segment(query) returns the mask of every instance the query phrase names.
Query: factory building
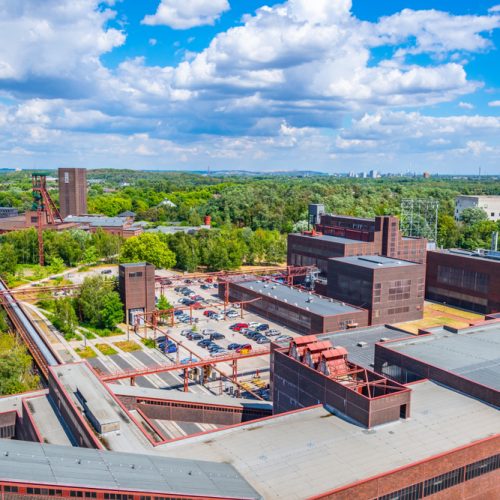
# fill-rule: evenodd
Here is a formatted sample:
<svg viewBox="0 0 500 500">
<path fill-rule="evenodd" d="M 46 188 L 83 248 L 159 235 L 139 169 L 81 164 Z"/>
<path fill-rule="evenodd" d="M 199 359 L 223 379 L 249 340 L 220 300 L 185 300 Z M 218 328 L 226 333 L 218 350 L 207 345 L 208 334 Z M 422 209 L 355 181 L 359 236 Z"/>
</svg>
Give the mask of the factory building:
<svg viewBox="0 0 500 500">
<path fill-rule="evenodd" d="M 491 319 L 467 328 L 457 329 L 448 326 L 433 328 L 426 331 L 421 331 L 419 336 L 405 339 L 391 340 L 375 346 L 375 370 L 402 383 L 406 383 L 428 378 L 500 408 L 500 319 Z"/>
<path fill-rule="evenodd" d="M 368 309 L 370 314 L 369 321 L 371 325 L 377 324 L 394 323 L 419 319 L 423 317 L 424 294 L 425 288 L 425 265 L 407 261 L 375 255 L 368 256 L 352 256 L 332 259 L 328 259 L 328 275 L 327 296 Z"/>
<path fill-rule="evenodd" d="M 328 271 L 328 258 L 364 255 L 379 255 L 421 263 L 425 263 L 427 246 L 427 239 L 403 237 L 399 230 L 399 221 L 397 217 L 389 216 L 378 216 L 372 219 L 320 213 L 321 209 L 309 208 L 313 212 L 310 220 L 320 220 L 314 230 L 302 234 L 296 233 L 288 235 L 288 248 L 287 263 L 291 266 L 308 266 L 313 265 L 319 268 L 324 277 Z"/>
<path fill-rule="evenodd" d="M 87 213 L 87 180 L 85 168 L 58 168 L 58 175 L 59 200 L 60 210 L 60 214 L 63 219 L 70 215 L 77 216 L 82 215 Z"/>
<path fill-rule="evenodd" d="M 311 335 L 294 339 L 288 348 L 272 348 L 272 376 L 271 380 L 273 399 L 273 414 L 283 413 L 320 404 L 326 405 L 348 418 L 367 428 L 410 417 L 410 389 L 392 381 L 370 370 L 355 364 L 347 359 L 348 354 L 345 348 L 333 345 L 326 340 L 321 342 L 315 335 Z"/>
<path fill-rule="evenodd" d="M 254 276 L 238 276 L 219 283 L 219 295 L 222 299 L 226 297 L 233 302 L 251 302 L 244 304 L 244 308 L 257 313 L 271 320 L 276 321 L 300 332 L 306 334 L 310 334 L 341 330 L 355 327 L 368 325 L 368 311 L 345 303 L 306 292 L 296 288 L 269 281 L 263 281 Z"/>
<path fill-rule="evenodd" d="M 444 303 L 485 314 L 500 312 L 500 253 L 489 251 L 481 253 L 458 250 L 439 250 L 428 252 L 426 275 L 426 299 Z"/>
<path fill-rule="evenodd" d="M 0 207 L 0 218 L 3 218 L 14 217 L 18 216 L 18 211 L 16 208 L 10 207 Z"/>
<path fill-rule="evenodd" d="M 119 265 L 118 284 L 120 297 L 124 305 L 124 309 L 127 323 L 133 325 L 136 323 L 136 314 L 141 313 L 150 312 L 155 310 L 155 268 L 152 264 L 144 263 L 127 263 Z"/>
</svg>

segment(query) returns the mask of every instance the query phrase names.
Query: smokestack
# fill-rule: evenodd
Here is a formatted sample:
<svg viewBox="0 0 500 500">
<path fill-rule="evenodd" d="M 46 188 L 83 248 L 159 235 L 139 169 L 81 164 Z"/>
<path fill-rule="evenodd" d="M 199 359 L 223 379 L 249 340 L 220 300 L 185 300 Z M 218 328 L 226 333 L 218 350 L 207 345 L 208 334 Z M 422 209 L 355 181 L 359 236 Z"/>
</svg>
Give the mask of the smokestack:
<svg viewBox="0 0 500 500">
<path fill-rule="evenodd" d="M 204 225 L 211 226 L 211 217 L 210 215 L 206 215 L 204 218 Z"/>
</svg>

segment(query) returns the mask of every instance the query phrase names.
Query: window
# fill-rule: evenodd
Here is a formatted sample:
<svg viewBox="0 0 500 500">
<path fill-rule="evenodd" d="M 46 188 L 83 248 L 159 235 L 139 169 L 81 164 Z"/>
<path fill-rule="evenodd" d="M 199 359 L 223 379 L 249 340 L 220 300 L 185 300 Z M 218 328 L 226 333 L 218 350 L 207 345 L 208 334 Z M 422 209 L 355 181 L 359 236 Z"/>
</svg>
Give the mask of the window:
<svg viewBox="0 0 500 500">
<path fill-rule="evenodd" d="M 500 454 L 499 454 L 468 465 L 466 468 L 466 475 L 465 479 L 469 480 L 484 474 L 500 468 Z"/>
<path fill-rule="evenodd" d="M 129 274 L 129 278 L 135 278 L 142 277 L 143 273 L 141 272 L 130 272 Z"/>
<path fill-rule="evenodd" d="M 460 468 L 435 477 L 424 482 L 424 496 L 429 496 L 443 490 L 451 487 L 462 482 L 463 482 L 463 468 Z"/>
<path fill-rule="evenodd" d="M 16 486 L 5 486 L 4 489 L 5 492 L 10 492 L 17 493 L 18 491 L 18 487 Z"/>
<path fill-rule="evenodd" d="M 422 498 L 422 482 L 414 485 L 407 487 L 392 493 L 386 495 L 380 496 L 378 500 L 417 500 Z"/>
</svg>

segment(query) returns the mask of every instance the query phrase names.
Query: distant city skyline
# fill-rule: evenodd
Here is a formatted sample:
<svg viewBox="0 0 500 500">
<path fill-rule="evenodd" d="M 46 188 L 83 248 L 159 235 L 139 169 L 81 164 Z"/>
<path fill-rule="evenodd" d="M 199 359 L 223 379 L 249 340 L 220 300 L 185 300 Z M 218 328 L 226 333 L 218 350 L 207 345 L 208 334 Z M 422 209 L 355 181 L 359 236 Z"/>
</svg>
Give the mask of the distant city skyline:
<svg viewBox="0 0 500 500">
<path fill-rule="evenodd" d="M 57 168 L 62 166 L 159 170 L 216 170 L 279 171 L 310 170 L 329 173 L 408 172 L 444 174 L 500 175 L 500 5 L 499 0 L 415 0 L 383 2 L 364 0 L 289 0 L 274 3 L 261 0 L 102 0 L 46 0 L 0 0 L 0 168 Z"/>
</svg>

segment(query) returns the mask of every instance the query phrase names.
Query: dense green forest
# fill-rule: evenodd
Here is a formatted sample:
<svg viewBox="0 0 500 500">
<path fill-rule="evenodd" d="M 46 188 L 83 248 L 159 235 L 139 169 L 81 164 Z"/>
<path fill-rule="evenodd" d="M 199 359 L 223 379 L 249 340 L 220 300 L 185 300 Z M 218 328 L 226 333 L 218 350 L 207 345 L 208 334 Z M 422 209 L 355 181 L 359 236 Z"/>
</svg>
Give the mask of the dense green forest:
<svg viewBox="0 0 500 500">
<path fill-rule="evenodd" d="M 205 215 L 210 215 L 216 231 L 202 231 L 196 235 L 150 236 L 133 239 L 124 243 L 117 238 L 101 233 L 90 235 L 82 231 L 46 232 L 46 261 L 55 268 L 117 257 L 132 260 L 156 257 L 157 265 L 188 270 L 203 266 L 209 269 L 233 269 L 243 264 L 280 262 L 286 257 L 286 233 L 303 226 L 309 203 L 324 203 L 328 212 L 367 217 L 386 214 L 400 215 L 401 201 L 406 198 L 433 199 L 439 201 L 438 246 L 468 248 L 489 247 L 492 232 L 499 229 L 499 223 L 489 222 L 481 211 L 469 211 L 459 223 L 453 219 L 455 197 L 460 194 L 500 194 L 500 180 L 492 178 L 413 178 L 391 177 L 376 179 L 363 179 L 329 176 L 296 177 L 286 176 L 210 176 L 192 173 L 115 170 L 92 170 L 88 172 L 89 189 L 88 204 L 90 212 L 114 216 L 125 210 L 136 211 L 137 220 L 147 221 L 151 226 L 166 224 L 199 225 Z M 36 232 L 32 229 L 1 236 L 0 273 L 13 272 L 18 264 L 35 264 L 37 260 Z M 31 204 L 31 172 L 24 171 L 0 174 L 0 206 L 13 206 L 23 210 Z M 51 194 L 57 202 L 57 185 L 52 181 Z"/>
</svg>

